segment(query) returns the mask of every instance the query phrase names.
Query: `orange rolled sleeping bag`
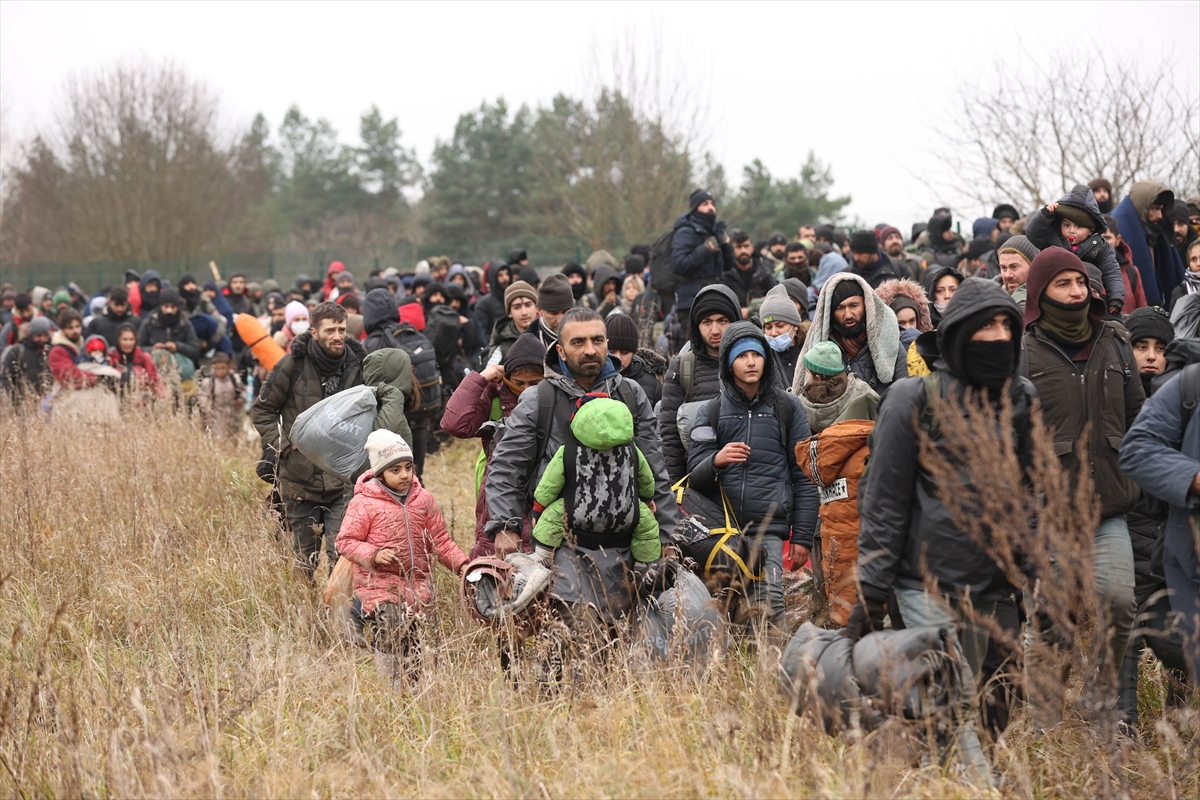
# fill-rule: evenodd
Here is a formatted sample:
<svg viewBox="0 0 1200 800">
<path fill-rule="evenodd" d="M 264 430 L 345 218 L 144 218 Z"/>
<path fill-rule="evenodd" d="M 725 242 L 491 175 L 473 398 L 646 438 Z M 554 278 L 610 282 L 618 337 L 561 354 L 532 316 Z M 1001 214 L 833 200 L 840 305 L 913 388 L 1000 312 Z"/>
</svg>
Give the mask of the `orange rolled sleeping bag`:
<svg viewBox="0 0 1200 800">
<path fill-rule="evenodd" d="M 235 326 L 238 334 L 244 344 L 249 347 L 256 358 L 263 367 L 269 371 L 285 354 L 285 350 L 274 341 L 269 332 L 257 318 L 248 314 L 242 313 L 235 316 Z"/>
</svg>

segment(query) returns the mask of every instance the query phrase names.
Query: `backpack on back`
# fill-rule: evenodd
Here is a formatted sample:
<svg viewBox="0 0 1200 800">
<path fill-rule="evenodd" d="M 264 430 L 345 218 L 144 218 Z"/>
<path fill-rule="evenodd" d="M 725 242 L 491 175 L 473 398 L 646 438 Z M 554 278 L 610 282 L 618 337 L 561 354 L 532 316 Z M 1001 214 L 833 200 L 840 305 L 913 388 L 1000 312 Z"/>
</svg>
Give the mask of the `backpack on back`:
<svg viewBox="0 0 1200 800">
<path fill-rule="evenodd" d="M 671 253 L 674 239 L 674 228 L 659 236 L 651 246 L 649 263 L 650 271 L 650 284 L 653 289 L 666 300 L 673 301 L 676 287 L 678 280 L 678 275 L 674 272 Z"/>
<path fill-rule="evenodd" d="M 401 324 L 383 332 L 382 338 L 385 346 L 404 350 L 410 357 L 414 376 L 420 387 L 419 405 L 407 410 L 407 415 L 412 419 L 431 419 L 440 413 L 442 401 L 442 381 L 435 350 L 429 339 L 408 323 Z"/>
</svg>

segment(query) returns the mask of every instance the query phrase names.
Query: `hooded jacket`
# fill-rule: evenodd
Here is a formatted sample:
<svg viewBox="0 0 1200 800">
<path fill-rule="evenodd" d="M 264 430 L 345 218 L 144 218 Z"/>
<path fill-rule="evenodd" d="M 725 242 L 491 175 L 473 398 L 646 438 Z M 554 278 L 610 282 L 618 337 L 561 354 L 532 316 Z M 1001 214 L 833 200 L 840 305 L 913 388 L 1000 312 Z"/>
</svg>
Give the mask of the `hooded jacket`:
<svg viewBox="0 0 1200 800">
<path fill-rule="evenodd" d="M 962 252 L 962 244 L 961 237 L 956 236 L 947 242 L 942 235 L 951 229 L 952 223 L 952 216 L 948 214 L 938 214 L 931 218 L 925 231 L 921 234 L 917 254 L 926 261 L 927 268 L 931 268 L 935 263 L 943 266 L 954 267 L 961 261 Z"/>
<path fill-rule="evenodd" d="M 166 288 L 158 272 L 149 268 L 144 272 L 139 281 L 138 287 L 140 302 L 140 309 L 139 314 L 144 320 L 158 308 L 162 291 Z M 157 294 L 147 294 L 146 287 L 152 281 L 158 282 L 159 290 Z"/>
<path fill-rule="evenodd" d="M 1062 198 L 1058 201 L 1058 205 L 1077 209 L 1085 213 L 1092 221 L 1093 232 L 1087 239 L 1072 246 L 1061 234 L 1060 224 L 1062 217 L 1056 212 L 1051 214 L 1045 206 L 1029 218 L 1024 234 L 1040 250 L 1055 246 L 1072 251 L 1084 262 L 1093 264 L 1100 269 L 1107 296 L 1106 302 L 1109 307 L 1125 305 L 1125 281 L 1115 253 L 1101 235 L 1108 229 L 1092 192 L 1086 185 L 1077 184 Z"/>
<path fill-rule="evenodd" d="M 640 355 L 634 355 L 628 367 L 621 372 L 622 376 L 637 383 L 641 386 L 652 406 L 656 408 L 662 397 L 663 391 L 662 384 L 655 376 L 650 373 L 644 360 Z"/>
<path fill-rule="evenodd" d="M 597 264 L 592 279 L 593 292 L 585 295 L 583 305 L 596 310 L 603 317 L 617 307 L 617 303 L 611 304 L 606 302 L 603 287 L 606 282 L 616 279 L 618 283 L 616 292 L 619 304 L 621 289 L 621 276 L 611 264 L 605 262 Z"/>
<path fill-rule="evenodd" d="M 695 366 L 690 394 L 684 391 L 680 378 L 680 355 L 675 355 L 669 363 L 663 386 L 658 428 L 662 438 L 662 447 L 668 478 L 673 483 L 686 476 L 688 458 L 679 433 L 677 419 L 680 406 L 685 403 L 704 401 L 718 395 L 721 390 L 719 360 L 709 354 L 699 328 L 701 318 L 716 313 L 724 313 L 732 323 L 740 318 L 740 309 L 733 291 L 723 284 L 715 284 L 703 288 L 695 295 L 693 307 L 697 312 L 690 314 L 687 346 L 694 355 Z"/>
<path fill-rule="evenodd" d="M 553 387 L 555 400 L 551 427 L 545 440 L 540 446 L 538 432 L 539 392 L 532 390 L 524 392 L 508 420 L 504 435 L 494 452 L 485 481 L 489 517 L 488 534 L 494 538 L 496 532 L 506 527 L 519 531 L 527 510 L 526 501 L 529 488 L 537 485 L 546 466 L 558 448 L 566 442 L 570 420 L 569 410 L 584 393 L 583 388 L 565 369 L 556 351 L 551 350 L 545 356 L 545 380 Z M 638 410 L 634 417 L 636 443 L 642 451 L 656 478 L 656 517 L 661 531 L 671 532 L 678 521 L 678 509 L 670 490 L 652 408 L 640 387 L 632 383 Z M 627 381 L 619 374 L 619 362 L 612 355 L 591 387 L 590 392 L 603 392 L 614 398 L 621 398 L 620 384 Z"/>
<path fill-rule="evenodd" d="M 754 536 L 762 534 L 787 539 L 790 532 L 792 543 L 812 546 L 819 503 L 814 485 L 805 478 L 795 459 L 796 445 L 812 436 L 803 407 L 795 396 L 777 387 L 774 361 L 769 355 L 764 357 L 759 389 L 751 399 L 735 384 L 728 356 L 731 346 L 742 338 L 756 338 L 768 355 L 771 351 L 764 335 L 752 322 L 737 322 L 727 329 L 721 343 L 720 360 L 723 385 L 719 420 L 709 420 L 707 404 L 699 410 L 692 434 L 693 444 L 688 456 L 689 486 L 721 504 L 720 490 L 724 490 L 743 533 Z M 744 442 L 750 446 L 749 460 L 717 468 L 714 463 L 716 454 L 729 442 Z M 781 436 L 777 407 L 781 403 L 791 403 L 791 422 L 785 437 Z"/>
<path fill-rule="evenodd" d="M 52 388 L 54 379 L 50 369 L 46 348 L 35 347 L 31 340 L 27 339 L 3 349 L 3 360 L 0 364 L 0 387 L 9 393 L 15 403 L 29 396 L 40 398 Z"/>
<path fill-rule="evenodd" d="M 513 275 L 511 267 L 499 261 L 491 261 L 487 267 L 487 278 L 488 292 L 476 301 L 475 307 L 479 328 L 485 335 L 490 336 L 497 321 L 508 314 L 504 304 L 504 291 L 498 283 L 498 275 L 500 270 L 505 270 L 510 276 L 510 283 L 516 279 Z"/>
<path fill-rule="evenodd" d="M 80 344 L 70 341 L 60 329 L 51 338 L 48 357 L 49 367 L 54 379 L 60 386 L 70 389 L 79 389 L 93 387 L 97 381 L 97 376 L 79 370 L 77 366 L 82 354 L 82 344 L 84 340 L 81 335 Z"/>
<path fill-rule="evenodd" d="M 198 366 L 200 354 L 199 341 L 194 328 L 182 309 L 178 312 L 179 320 L 173 325 L 168 326 L 162 318 L 161 311 L 155 310 L 143 321 L 138 330 L 138 345 L 148 351 L 157 343 L 175 342 L 177 353 L 190 359 Z"/>
<path fill-rule="evenodd" d="M 413 435 L 405 414 L 413 395 L 413 373 L 410 355 L 401 348 L 387 347 L 366 355 L 362 362 L 363 384 L 376 387 L 380 406 L 373 426 L 374 430 L 385 429 L 399 435 L 411 446 L 413 442 Z"/>
<path fill-rule="evenodd" d="M 402 605 L 408 613 L 423 616 L 432 612 L 434 597 L 433 563 L 435 559 L 457 576 L 467 561 L 467 557 L 452 539 L 437 502 L 415 475 L 403 502 L 396 500 L 374 477 L 369 469 L 359 477 L 336 539 L 337 552 L 354 563 L 355 592 L 362 605 L 363 614 L 372 614 L 381 603 L 390 602 Z M 396 553 L 399 563 L 382 566 L 374 564 L 375 555 L 382 549 L 391 549 Z"/>
<path fill-rule="evenodd" d="M 1123 241 L 1130 247 L 1133 262 L 1140 274 L 1147 304 L 1164 306 L 1177 286 L 1183 282 L 1186 268 L 1172 244 L 1170 229 L 1162 224 L 1153 224 L 1146 221 L 1149 208 L 1162 193 L 1170 191 L 1165 185 L 1151 181 L 1139 181 L 1132 186 L 1128 194 L 1114 210 L 1112 216 L 1117 220 Z M 1164 220 L 1170 208 L 1163 208 Z"/>
<path fill-rule="evenodd" d="M 856 281 L 863 287 L 867 343 L 854 358 L 847 358 L 844 350 L 843 357 L 849 370 L 868 383 L 880 396 L 892 382 L 908 375 L 906 353 L 900 345 L 900 333 L 895 314 L 878 296 L 865 280 L 850 273 L 839 273 L 830 278 L 822 288 L 814 314 L 814 319 L 806 337 L 801 356 L 817 344 L 824 341 L 838 342 L 831 329 L 834 309 L 830 307 L 836 284 L 847 280 Z M 804 370 L 797 369 L 792 384 L 792 393 L 799 394 L 806 378 Z"/>
<path fill-rule="evenodd" d="M 712 223 L 688 212 L 675 220 L 671 254 L 672 267 L 677 279 L 675 294 L 676 307 L 681 311 L 689 311 L 699 291 L 706 286 L 720 280 L 724 270 L 734 267 L 733 249 L 725 234 L 725 222 L 720 220 Z M 719 245 L 712 251 L 704 244 L 710 237 L 715 237 Z"/>
<path fill-rule="evenodd" d="M 862 278 L 873 288 L 877 288 L 885 281 L 907 278 L 911 276 L 909 268 L 887 254 L 881 247 L 877 249 L 878 260 L 872 267 L 865 269 L 860 268 L 857 264 L 851 264 L 849 272 Z"/>
<path fill-rule="evenodd" d="M 326 398 L 317 367 L 308 356 L 308 346 L 313 337 L 310 330 L 293 338 L 289 351 L 268 374 L 262 389 L 251 409 L 252 422 L 262 437 L 263 446 L 278 453 L 277 473 L 280 491 L 286 499 L 333 501 L 343 492 L 344 484 L 339 479 L 322 471 L 294 446 L 290 438 L 294 422 L 300 413 Z M 342 390 L 363 384 L 362 363 L 367 353 L 357 341 L 347 338 L 345 342 L 346 362 L 338 389 Z"/>
<path fill-rule="evenodd" d="M 872 401 L 877 409 L 879 402 L 879 397 L 865 382 L 852 372 L 847 372 L 848 381 L 846 391 L 839 397 L 827 403 L 813 403 L 803 392 L 798 396 L 805 409 L 809 424 L 814 433 L 818 434 L 836 423 L 851 404 L 862 407 L 863 402 Z"/>
<path fill-rule="evenodd" d="M 132 312 L 129 307 L 123 315 L 117 316 L 113 315 L 107 306 L 101 313 L 93 315 L 85 330 L 85 335 L 99 335 L 103 337 L 110 347 L 115 347 L 117 343 L 117 331 L 120 326 L 127 323 L 133 325 L 135 330 L 139 328 L 143 320 Z"/>
<path fill-rule="evenodd" d="M 896 298 L 903 296 L 912 301 L 917 310 L 916 322 L 918 332 L 923 333 L 934 329 L 931 313 L 931 306 L 926 294 L 921 285 L 909 279 L 888 280 L 875 288 L 879 298 L 890 307 Z"/>
<path fill-rule="evenodd" d="M 927 301 L 931 324 L 934 330 L 939 327 L 942 315 L 937 309 L 935 303 L 937 282 L 948 275 L 956 277 L 960 286 L 966 278 L 957 268 L 939 265 L 935 264 L 928 269 L 923 286 Z"/>
<path fill-rule="evenodd" d="M 919 437 L 913 419 L 919 419 L 928 403 L 926 378 L 908 378 L 893 385 L 880 409 L 872 437 L 870 466 L 859 485 L 860 525 L 858 575 L 860 583 L 885 592 L 895 587 L 922 590 L 926 576 L 935 580 L 940 590 L 951 597 L 966 591 L 975 601 L 1000 599 L 1013 591 L 1002 569 L 966 532 L 959 530 L 939 496 L 941 489 L 921 463 Z M 999 286 L 983 280 L 967 280 L 950 303 L 938 331 L 940 342 L 951 343 L 964 334 L 963 323 L 989 309 L 1008 313 L 1014 326 L 1019 325 L 1020 313 L 1014 301 Z M 1030 382 L 1017 374 L 1016 360 L 1011 388 L 1013 446 L 1025 469 L 1031 460 L 1030 408 L 1037 394 Z M 935 362 L 942 403 L 963 394 L 965 383 L 944 357 Z M 964 469 L 961 490 L 965 494 L 994 491 L 994 487 L 974 485 Z M 944 428 L 940 425 L 928 431 L 939 451 L 946 448 Z M 1014 349 L 1021 346 L 1014 329 Z"/>
<path fill-rule="evenodd" d="M 1119 323 L 1105 320 L 1103 303 L 1093 299 L 1090 314 L 1094 334 L 1086 349 L 1073 359 L 1037 324 L 1041 317 L 1040 300 L 1053 277 L 1066 268 L 1086 274 L 1086 268 L 1074 254 L 1056 247 L 1042 252 L 1032 263 L 1027 281 L 1028 293 L 1024 315 L 1026 330 L 1024 340 L 1028 361 L 1028 376 L 1037 389 L 1046 426 L 1054 431 L 1054 449 L 1063 467 L 1076 477 L 1081 467 L 1075 445 L 1087 431 L 1087 455 L 1102 520 L 1124 515 L 1138 502 L 1139 489 L 1120 469 L 1118 462 L 1120 443 L 1146 400 L 1127 332 Z"/>
</svg>

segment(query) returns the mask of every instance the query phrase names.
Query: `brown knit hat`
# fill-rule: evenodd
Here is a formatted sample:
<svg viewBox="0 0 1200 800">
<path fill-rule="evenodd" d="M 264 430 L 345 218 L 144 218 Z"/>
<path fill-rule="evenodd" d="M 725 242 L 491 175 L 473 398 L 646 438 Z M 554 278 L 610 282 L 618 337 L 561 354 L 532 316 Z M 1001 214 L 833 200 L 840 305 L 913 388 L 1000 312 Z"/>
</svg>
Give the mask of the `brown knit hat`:
<svg viewBox="0 0 1200 800">
<path fill-rule="evenodd" d="M 1059 204 L 1056 209 L 1055 213 L 1061 217 L 1069 220 L 1079 226 L 1094 230 L 1096 227 L 1096 223 L 1087 212 L 1081 209 L 1063 204 Z"/>
<path fill-rule="evenodd" d="M 1101 188 L 1105 189 L 1111 197 L 1112 193 L 1112 184 L 1107 178 L 1099 177 L 1088 182 L 1088 187 L 1094 192 L 1096 189 Z"/>
<path fill-rule="evenodd" d="M 516 300 L 522 298 L 526 298 L 532 301 L 536 304 L 537 300 L 537 291 L 527 282 L 518 280 L 509 285 L 504 292 L 504 303 L 506 315 L 508 314 L 512 303 Z"/>
<path fill-rule="evenodd" d="M 1008 238 L 999 248 L 997 256 L 1008 252 L 1015 253 L 1023 257 L 1030 264 L 1040 251 L 1025 235 L 1016 235 Z"/>
</svg>

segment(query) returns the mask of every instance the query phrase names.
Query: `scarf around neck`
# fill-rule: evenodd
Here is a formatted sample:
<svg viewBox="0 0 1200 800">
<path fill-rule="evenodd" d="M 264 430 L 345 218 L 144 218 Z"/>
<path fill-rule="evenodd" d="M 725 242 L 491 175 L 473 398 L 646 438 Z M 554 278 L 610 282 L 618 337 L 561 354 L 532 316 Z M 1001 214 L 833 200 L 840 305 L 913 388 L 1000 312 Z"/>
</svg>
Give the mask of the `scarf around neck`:
<svg viewBox="0 0 1200 800">
<path fill-rule="evenodd" d="M 1093 328 L 1089 315 L 1091 300 L 1090 296 L 1077 306 L 1070 306 L 1043 296 L 1039 304 L 1042 313 L 1037 323 L 1053 339 L 1062 344 L 1077 346 L 1087 343 L 1092 338 Z"/>
<path fill-rule="evenodd" d="M 341 379 L 347 362 L 346 352 L 345 348 L 339 356 L 332 356 L 325 352 L 314 337 L 311 337 L 308 343 L 307 354 L 314 364 L 322 384 L 324 397 L 328 397 L 340 390 Z"/>
</svg>

